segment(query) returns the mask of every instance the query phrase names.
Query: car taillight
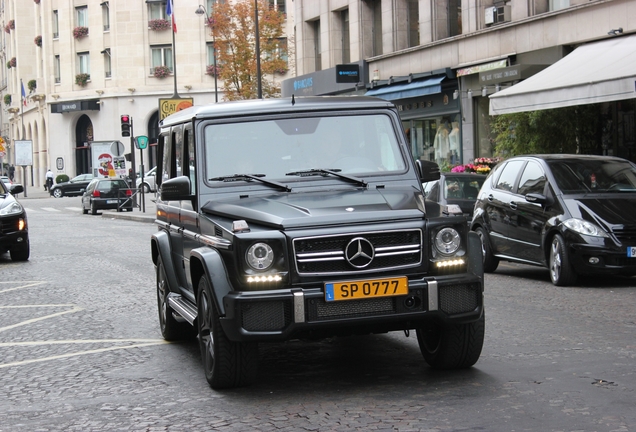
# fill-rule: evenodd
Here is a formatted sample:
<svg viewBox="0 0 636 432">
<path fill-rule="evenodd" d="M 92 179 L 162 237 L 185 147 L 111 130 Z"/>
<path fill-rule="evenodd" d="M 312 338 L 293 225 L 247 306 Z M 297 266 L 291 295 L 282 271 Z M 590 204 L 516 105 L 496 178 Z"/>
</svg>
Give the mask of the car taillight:
<svg viewBox="0 0 636 432">
<path fill-rule="evenodd" d="M 128 197 L 132 196 L 132 190 L 128 189 L 127 191 L 126 189 L 126 196 Z"/>
<path fill-rule="evenodd" d="M 100 191 L 98 190 L 94 190 L 92 194 L 92 196 L 98 198 L 96 197 L 100 197 Z"/>
</svg>

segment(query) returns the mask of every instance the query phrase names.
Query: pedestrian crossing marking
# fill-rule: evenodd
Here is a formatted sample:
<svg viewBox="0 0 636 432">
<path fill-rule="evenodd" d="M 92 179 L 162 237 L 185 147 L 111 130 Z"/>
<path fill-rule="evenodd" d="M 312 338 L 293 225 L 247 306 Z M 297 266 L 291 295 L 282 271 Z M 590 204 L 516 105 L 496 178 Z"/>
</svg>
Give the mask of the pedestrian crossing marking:
<svg viewBox="0 0 636 432">
<path fill-rule="evenodd" d="M 53 212 L 60 212 L 60 210 L 54 208 L 48 207 L 42 207 L 42 210 Z"/>
</svg>

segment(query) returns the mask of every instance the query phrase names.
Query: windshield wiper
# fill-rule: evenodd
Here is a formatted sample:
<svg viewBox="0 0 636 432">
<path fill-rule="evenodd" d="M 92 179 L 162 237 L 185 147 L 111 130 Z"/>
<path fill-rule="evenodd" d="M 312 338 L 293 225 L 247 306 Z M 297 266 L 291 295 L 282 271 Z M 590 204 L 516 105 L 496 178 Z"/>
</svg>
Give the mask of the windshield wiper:
<svg viewBox="0 0 636 432">
<path fill-rule="evenodd" d="M 291 192 L 292 189 L 288 186 L 274 181 L 266 180 L 261 177 L 265 177 L 265 174 L 236 174 L 232 175 L 229 175 L 210 178 L 209 181 L 221 181 L 225 182 L 242 181 L 251 181 L 255 180 L 267 185 L 280 189 L 287 192 Z"/>
<path fill-rule="evenodd" d="M 337 177 L 357 184 L 363 186 L 367 186 L 368 183 L 364 180 L 356 177 L 346 175 L 340 173 L 341 169 L 335 169 L 313 168 L 315 169 L 302 170 L 286 173 L 287 176 L 299 176 L 303 177 L 305 176 L 322 175 L 320 176 L 332 175 Z"/>
</svg>

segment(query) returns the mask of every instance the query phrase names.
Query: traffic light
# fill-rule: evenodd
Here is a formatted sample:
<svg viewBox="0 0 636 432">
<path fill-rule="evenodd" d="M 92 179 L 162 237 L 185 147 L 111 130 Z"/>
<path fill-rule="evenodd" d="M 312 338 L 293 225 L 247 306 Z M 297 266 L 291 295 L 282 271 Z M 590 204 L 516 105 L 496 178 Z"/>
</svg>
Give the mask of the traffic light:
<svg viewBox="0 0 636 432">
<path fill-rule="evenodd" d="M 121 134 L 123 137 L 127 137 L 131 136 L 131 117 L 128 115 L 121 115 Z"/>
</svg>

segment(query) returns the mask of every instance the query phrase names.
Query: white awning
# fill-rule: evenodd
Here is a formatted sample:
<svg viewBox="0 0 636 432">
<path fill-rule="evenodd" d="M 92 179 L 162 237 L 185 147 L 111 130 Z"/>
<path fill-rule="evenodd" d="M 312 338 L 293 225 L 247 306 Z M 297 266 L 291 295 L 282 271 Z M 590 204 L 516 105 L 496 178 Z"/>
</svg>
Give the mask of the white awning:
<svg viewBox="0 0 636 432">
<path fill-rule="evenodd" d="M 518 84 L 490 96 L 490 114 L 495 115 L 556 108 L 636 98 L 636 35 L 632 35 L 595 42 L 580 46 L 571 53 L 549 67 Z"/>
</svg>

